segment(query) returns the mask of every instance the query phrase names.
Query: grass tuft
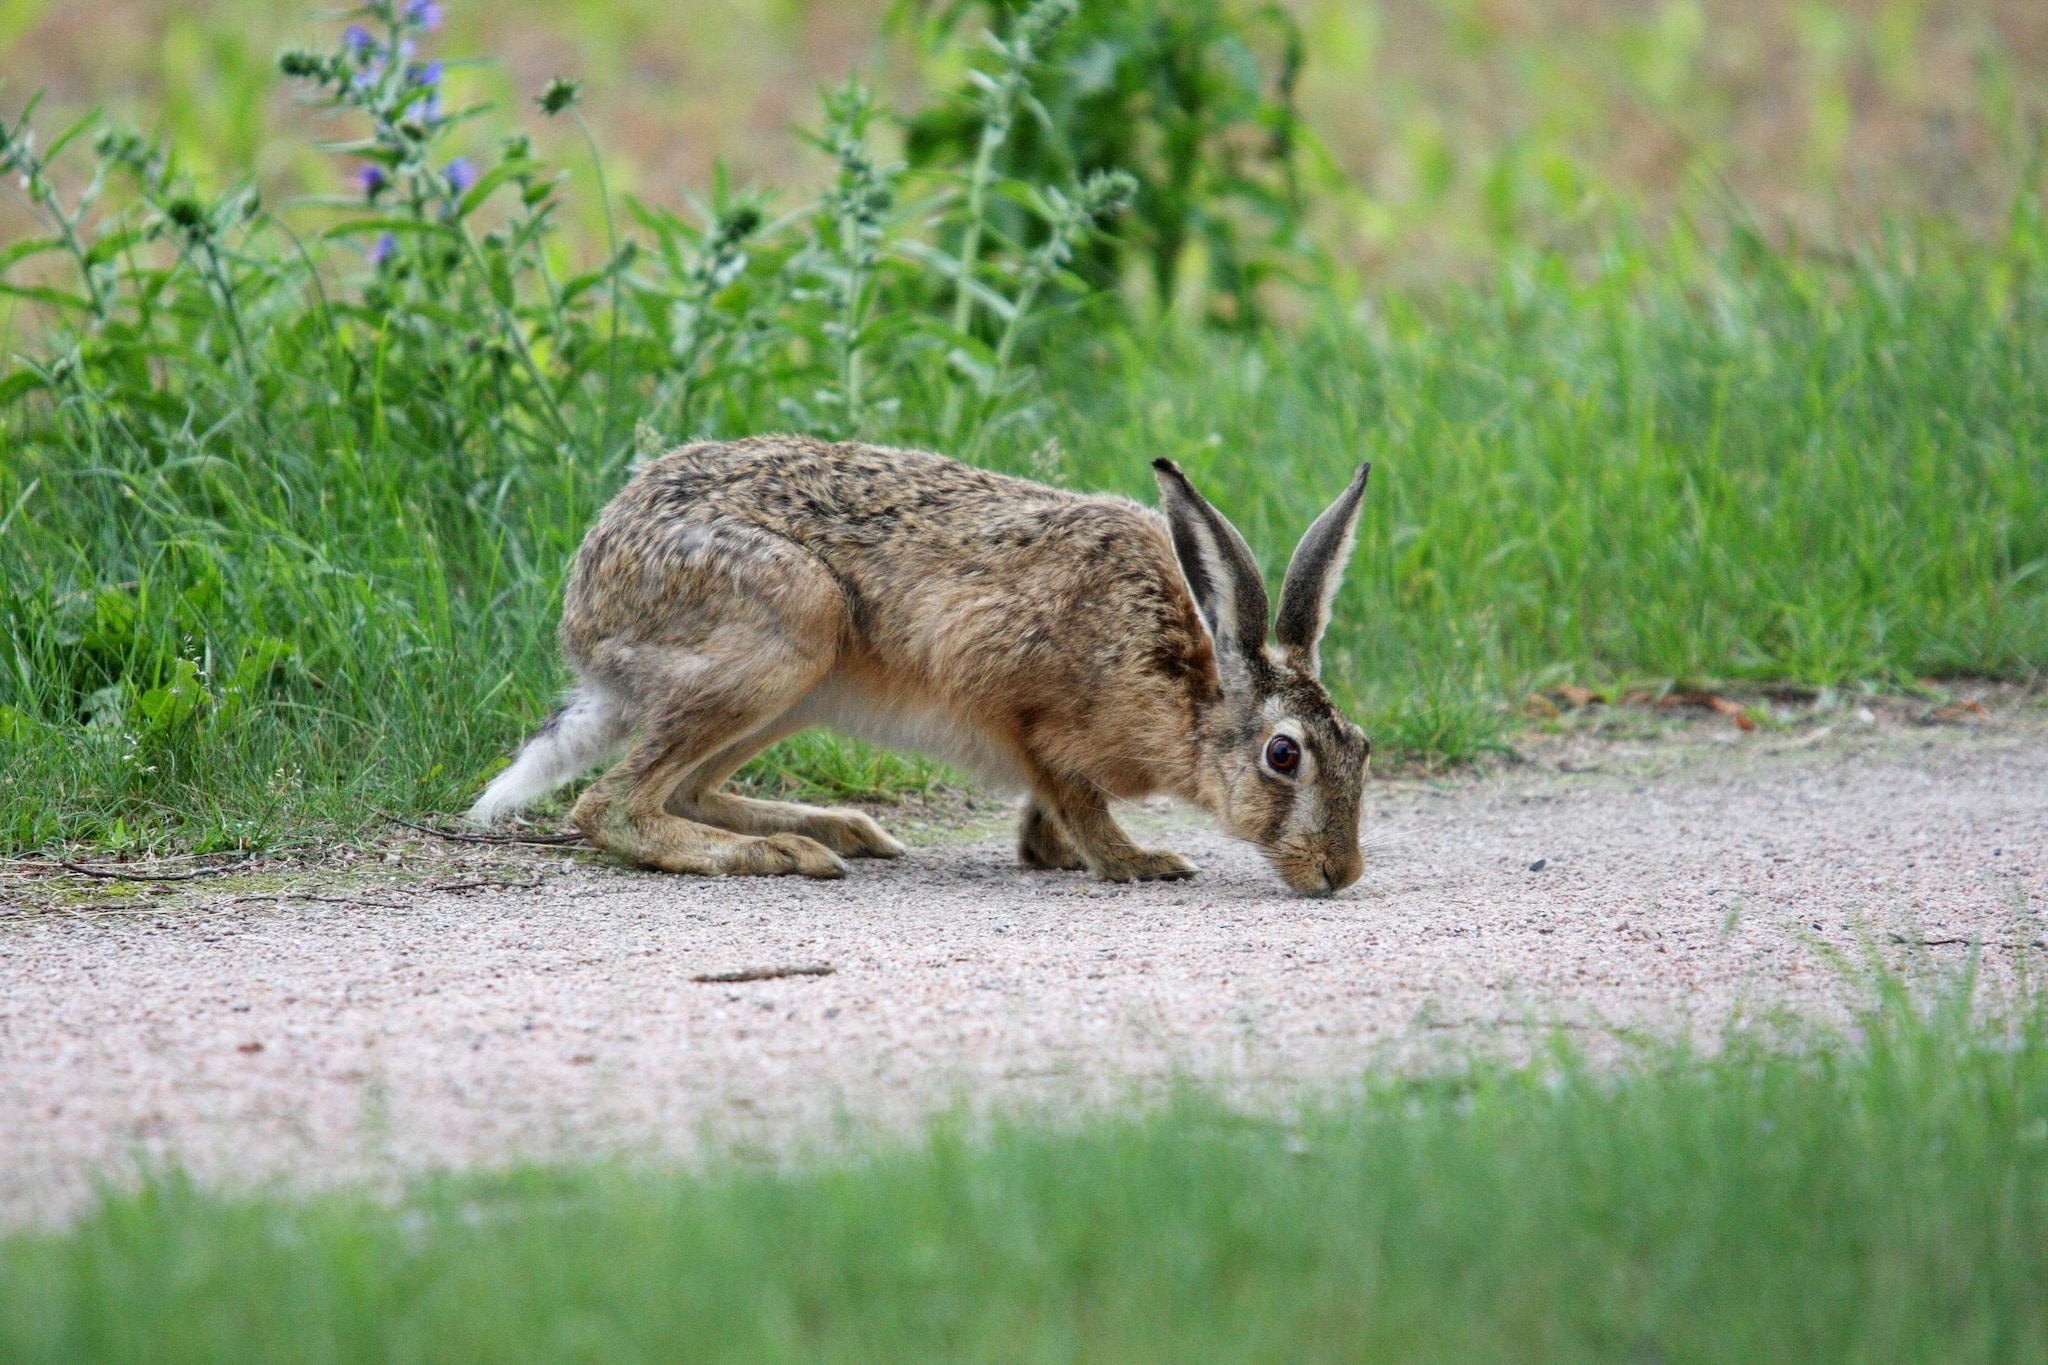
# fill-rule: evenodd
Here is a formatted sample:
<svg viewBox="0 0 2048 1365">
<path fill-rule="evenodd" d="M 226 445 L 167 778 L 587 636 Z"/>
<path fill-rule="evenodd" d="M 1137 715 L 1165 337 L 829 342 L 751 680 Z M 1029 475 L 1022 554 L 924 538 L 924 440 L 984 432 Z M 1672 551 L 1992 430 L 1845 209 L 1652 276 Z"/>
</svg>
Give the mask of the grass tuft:
<svg viewBox="0 0 2048 1365">
<path fill-rule="evenodd" d="M 106 1197 L 75 1227 L 0 1241 L 0 1355 L 11 1361 L 733 1360 L 902 1361 L 1726 1360 L 2016 1360 L 2048 1351 L 2048 1030 L 2037 1006 L 2010 1028 L 1974 1028 L 1966 991 L 1923 1011 L 1896 988 L 1848 1037 L 1787 1048 L 1736 1036 L 1711 1055 L 1681 1050 L 1602 1070 L 1562 1046 L 1526 1067 L 1477 1064 L 1452 1076 L 1371 1080 L 1356 1097 L 1281 1119 L 1243 1113 L 1189 1090 L 1161 1107 L 1060 1126 L 940 1124 L 924 1142 L 786 1170 L 719 1161 L 691 1174 L 595 1167 L 428 1179 L 392 1202 L 347 1192 L 302 1199 L 218 1194 L 171 1175 Z"/>
</svg>

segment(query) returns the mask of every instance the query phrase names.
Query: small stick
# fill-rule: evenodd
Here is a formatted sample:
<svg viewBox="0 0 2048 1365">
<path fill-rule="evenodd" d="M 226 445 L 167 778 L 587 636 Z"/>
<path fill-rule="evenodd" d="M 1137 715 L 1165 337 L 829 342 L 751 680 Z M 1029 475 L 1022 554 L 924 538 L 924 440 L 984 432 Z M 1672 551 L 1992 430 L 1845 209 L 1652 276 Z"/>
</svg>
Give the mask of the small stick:
<svg viewBox="0 0 2048 1365">
<path fill-rule="evenodd" d="M 580 833 L 526 836 L 478 834 L 446 830 L 410 821 L 394 816 L 386 816 L 388 822 L 453 842 L 492 845 L 515 845 L 560 846 L 582 843 L 584 839 Z"/>
<path fill-rule="evenodd" d="M 216 904 L 224 906 L 259 904 L 281 904 L 287 901 L 304 901 L 338 905 L 396 910 L 404 910 L 412 907 L 398 902 L 323 895 L 307 892 L 283 891 L 268 895 L 240 897 Z"/>
<path fill-rule="evenodd" d="M 1909 938 L 1893 932 L 1887 936 L 1892 943 L 1907 946 L 1931 947 L 1938 946 L 1980 946 L 2013 950 L 2048 947 L 2048 940 L 2026 940 L 2014 941 L 1984 940 L 1960 937 L 1930 939 L 1926 938 Z"/>
<path fill-rule="evenodd" d="M 702 974 L 691 978 L 695 983 L 718 984 L 747 982 L 804 976 L 824 976 L 834 974 L 834 965 L 827 963 L 752 967 L 729 972 Z"/>
<path fill-rule="evenodd" d="M 251 860 L 245 859 L 237 863 L 176 874 L 139 874 L 91 867 L 68 861 L 58 862 L 58 866 L 75 874 L 102 879 L 150 883 L 187 882 L 213 876 L 226 875 L 245 869 Z"/>
<path fill-rule="evenodd" d="M 430 884 L 424 889 L 430 892 L 456 894 L 485 889 L 533 889 L 543 884 L 544 878 L 537 877 L 519 882 L 495 881 L 480 879 Z"/>
<path fill-rule="evenodd" d="M 0 864 L 33 869 L 40 868 L 47 869 L 56 861 L 49 854 L 38 854 L 15 858 L 0 858 Z M 153 855 L 153 861 L 162 862 L 192 861 L 213 855 L 202 853 L 166 853 Z"/>
</svg>

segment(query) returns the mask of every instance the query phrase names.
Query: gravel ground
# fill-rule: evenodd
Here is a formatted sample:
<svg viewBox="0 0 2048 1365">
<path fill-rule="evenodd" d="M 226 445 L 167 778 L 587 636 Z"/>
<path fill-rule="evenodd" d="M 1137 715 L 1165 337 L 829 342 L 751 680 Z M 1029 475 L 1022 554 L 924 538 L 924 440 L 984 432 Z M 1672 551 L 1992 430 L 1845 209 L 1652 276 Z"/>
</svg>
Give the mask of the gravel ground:
<svg viewBox="0 0 2048 1365">
<path fill-rule="evenodd" d="M 687 1154 L 709 1144 L 792 1152 L 914 1122 L 951 1105 L 1054 1112 L 1193 1076 L 1240 1097 L 1334 1087 L 1371 1064 L 1426 1065 L 1480 1046 L 1516 1052 L 1560 1026 L 1598 1050 L 1634 1033 L 1713 1040 L 1730 1021 L 1783 1011 L 1837 1018 L 1859 989 L 1829 949 L 1861 962 L 1900 938 L 1932 940 L 1915 961 L 1961 964 L 1979 939 L 1994 983 L 2048 922 L 2048 728 L 2037 706 L 1960 728 L 1850 723 L 1787 737 L 1697 724 L 1658 739 L 1602 738 L 1580 731 L 1537 742 L 1532 761 L 1474 776 L 1368 784 L 1368 869 L 1361 884 L 1327 902 L 1292 898 L 1254 855 L 1180 815 L 1134 811 L 1131 823 L 1199 860 L 1193 883 L 1108 887 L 1072 874 L 1024 874 L 992 828 L 919 841 L 899 863 L 859 863 L 844 882 L 685 879 L 618 869 L 581 855 L 401 844 L 358 863 L 83 896 L 43 879 L 0 908 L 0 1221 L 63 1217 L 104 1177 L 174 1160 L 205 1180 L 323 1182 L 528 1158 Z M 816 962 L 834 973 L 737 984 L 697 984 L 695 974 Z"/>
</svg>

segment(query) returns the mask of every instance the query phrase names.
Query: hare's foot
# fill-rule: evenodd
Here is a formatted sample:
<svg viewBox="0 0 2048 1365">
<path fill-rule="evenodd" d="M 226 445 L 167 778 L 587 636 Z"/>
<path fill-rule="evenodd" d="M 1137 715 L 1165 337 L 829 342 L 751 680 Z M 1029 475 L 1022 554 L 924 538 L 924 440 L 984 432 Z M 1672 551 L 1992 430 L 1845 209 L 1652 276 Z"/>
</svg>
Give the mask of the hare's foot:
<svg viewBox="0 0 2048 1365">
<path fill-rule="evenodd" d="M 1049 810 L 1035 798 L 1027 804 L 1020 823 L 1018 845 L 1019 862 L 1028 869 L 1074 871 L 1085 870 L 1088 865 Z"/>
<path fill-rule="evenodd" d="M 760 836 L 740 836 L 724 870 L 729 875 L 776 875 L 797 874 L 818 879 L 834 879 L 846 876 L 847 865 L 831 848 L 800 834 L 786 832 Z"/>
<path fill-rule="evenodd" d="M 859 811 L 840 808 L 796 808 L 803 811 L 793 830 L 844 855 L 892 859 L 904 855 L 905 846 L 886 832 L 874 819 Z"/>
<path fill-rule="evenodd" d="M 846 875 L 846 864 L 835 852 L 817 841 L 789 832 L 758 836 L 743 835 L 672 815 L 633 818 L 620 804 L 592 800 L 596 787 L 579 803 L 571 818 L 591 842 L 619 857 L 638 864 L 672 872 L 705 875 L 802 875 L 815 878 L 838 878 Z"/>
<path fill-rule="evenodd" d="M 1139 849 L 1109 814 L 1106 797 L 1098 787 L 1083 782 L 1065 781 L 1047 775 L 1037 786 L 1034 805 L 1042 801 L 1055 824 L 1095 876 L 1110 881 L 1186 879 L 1196 874 L 1196 866 L 1173 851 Z"/>
<path fill-rule="evenodd" d="M 904 846 L 888 834 L 875 820 L 860 811 L 753 799 L 722 792 L 708 792 L 671 801 L 671 812 L 726 830 L 749 835 L 789 834 L 801 836 L 841 855 L 857 857 L 897 858 L 904 853 Z"/>
<path fill-rule="evenodd" d="M 1169 850 L 1150 850 L 1133 848 L 1127 854 L 1121 853 L 1104 859 L 1102 866 L 1096 869 L 1097 875 L 1106 880 L 1119 881 L 1183 880 L 1194 877 L 1198 870 L 1195 864 L 1184 857 Z"/>
</svg>

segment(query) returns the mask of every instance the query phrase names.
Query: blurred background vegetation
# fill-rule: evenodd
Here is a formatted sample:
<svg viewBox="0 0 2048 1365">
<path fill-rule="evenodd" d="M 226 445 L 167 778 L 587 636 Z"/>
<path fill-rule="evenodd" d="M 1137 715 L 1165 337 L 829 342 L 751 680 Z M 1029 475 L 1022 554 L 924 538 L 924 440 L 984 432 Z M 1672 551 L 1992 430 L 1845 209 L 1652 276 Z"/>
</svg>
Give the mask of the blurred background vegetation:
<svg viewBox="0 0 2048 1365">
<path fill-rule="evenodd" d="M 1369 277 L 1409 281 L 1484 269 L 1504 243 L 1593 246 L 1615 215 L 1655 222 L 1714 194 L 1748 206 L 1768 228 L 1824 245 L 1853 241 L 1890 215 L 1937 216 L 1964 228 L 1993 228 L 2038 169 L 2048 108 L 2048 3 L 2021 0 L 1293 0 L 1303 55 L 1297 89 L 1314 232 L 1340 263 Z M 814 121 L 818 89 L 858 73 L 904 111 L 956 76 L 972 48 L 924 42 L 946 8 L 883 0 L 500 0 L 450 7 L 444 51 L 492 54 L 494 61 L 454 73 L 455 89 L 516 108 L 553 75 L 586 79 L 586 111 L 614 187 L 660 204 L 708 183 L 715 158 L 729 161 L 738 180 L 790 187 L 817 185 L 830 170 L 786 132 Z M 248 0 L 0 0 L 0 68 L 18 90 L 48 87 L 51 126 L 93 104 L 164 134 L 216 185 L 254 171 L 271 195 L 336 187 L 344 170 L 294 134 L 321 130 L 274 76 L 275 53 L 306 36 L 317 10 Z M 1189 5 L 1110 6 L 1154 18 Z M 574 164 L 567 129 L 546 150 Z M 596 202 L 586 194 L 577 205 L 595 227 Z"/>
</svg>

